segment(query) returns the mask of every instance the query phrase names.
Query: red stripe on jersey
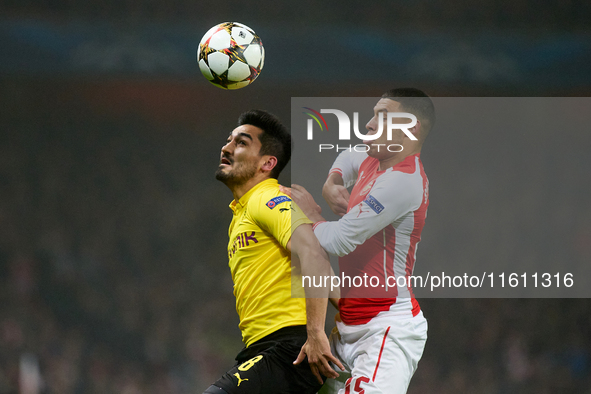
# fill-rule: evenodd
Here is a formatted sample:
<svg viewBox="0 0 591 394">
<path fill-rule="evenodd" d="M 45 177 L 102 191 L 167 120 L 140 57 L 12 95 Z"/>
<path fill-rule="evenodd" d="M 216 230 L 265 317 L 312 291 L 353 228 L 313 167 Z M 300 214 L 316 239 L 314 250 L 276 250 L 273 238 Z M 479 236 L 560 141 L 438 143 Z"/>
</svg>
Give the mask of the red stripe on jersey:
<svg viewBox="0 0 591 394">
<path fill-rule="evenodd" d="M 325 220 L 323 221 L 319 221 L 314 223 L 313 226 L 313 230 L 321 223 L 323 223 L 327 221 Z"/>
<path fill-rule="evenodd" d="M 381 231 L 385 231 L 385 238 L 386 244 L 384 245 L 384 249 L 386 252 L 385 265 L 386 277 L 384 278 L 387 286 L 388 277 L 396 277 L 394 270 L 394 262 L 396 239 L 396 230 L 390 225 Z M 398 294 L 398 289 L 395 281 L 393 289 L 387 288 L 388 292 L 393 292 L 392 297 L 396 297 Z"/>
<path fill-rule="evenodd" d="M 419 313 L 420 307 L 416 299 L 415 299 L 413 290 L 410 284 L 409 277 L 413 274 L 416 252 L 416 246 L 420 240 L 420 236 L 423 226 L 424 228 L 425 212 L 422 206 L 420 209 L 414 212 L 414 227 L 410 237 L 411 242 L 406 259 L 406 268 L 407 288 L 410 294 L 412 306 L 413 306 L 412 313 L 414 317 Z"/>
<path fill-rule="evenodd" d="M 418 302 L 415 297 L 411 298 L 411 302 L 413 307 L 412 310 L 412 316 L 414 317 L 418 315 L 421 310 Z"/>
<path fill-rule="evenodd" d="M 342 176 L 342 170 L 338 168 L 335 168 L 329 171 L 329 176 L 333 173 L 337 173 Z"/>
<path fill-rule="evenodd" d="M 412 275 L 416 257 L 416 247 L 421 238 L 421 233 L 425 223 L 427 210 L 429 203 L 428 194 L 428 179 L 425 173 L 422 164 L 420 167 L 420 172 L 423 182 L 423 200 L 418 210 L 414 212 L 414 226 L 410 238 L 411 242 L 406 261 L 406 273 L 407 279 Z M 410 280 L 408 280 L 407 285 L 411 298 L 411 302 L 413 307 L 412 312 L 413 316 L 416 316 L 420 311 L 420 307 L 418 301 L 415 299 L 413 291 L 410 285 Z"/>
<path fill-rule="evenodd" d="M 381 347 L 378 358 L 377 362 L 372 379 L 372 381 L 375 381 L 375 379 L 378 369 L 383 351 L 385 344 L 386 339 L 390 329 L 390 325 L 387 329 L 385 334 L 384 335 Z"/>
</svg>

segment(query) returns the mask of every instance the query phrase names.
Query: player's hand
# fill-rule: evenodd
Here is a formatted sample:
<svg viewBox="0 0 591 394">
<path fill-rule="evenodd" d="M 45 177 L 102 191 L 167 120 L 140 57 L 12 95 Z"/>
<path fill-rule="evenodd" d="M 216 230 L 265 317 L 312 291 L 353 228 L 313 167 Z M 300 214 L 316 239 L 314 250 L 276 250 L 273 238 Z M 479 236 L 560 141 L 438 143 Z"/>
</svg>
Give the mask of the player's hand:
<svg viewBox="0 0 591 394">
<path fill-rule="evenodd" d="M 311 220 L 315 222 L 324 220 L 321 215 L 321 208 L 315 201 L 311 194 L 303 187 L 299 185 L 292 184 L 291 191 L 291 196 L 292 198 L 306 216 Z"/>
<path fill-rule="evenodd" d="M 343 216 L 347 211 L 348 203 L 350 195 L 347 189 L 342 185 L 327 182 L 323 187 L 322 192 L 323 197 L 326 201 L 333 212 L 339 216 Z"/>
<path fill-rule="evenodd" d="M 281 192 L 287 195 L 291 198 L 292 196 L 292 191 L 290 187 L 282 186 L 284 185 L 279 185 L 280 192 Z"/>
<path fill-rule="evenodd" d="M 309 331 L 307 341 L 303 346 L 297 358 L 294 362 L 294 365 L 299 365 L 307 356 L 311 370 L 321 384 L 324 384 L 321 375 L 331 378 L 337 378 L 339 375 L 331 366 L 329 362 L 330 360 L 342 370 L 344 370 L 342 363 L 335 357 L 331 353 L 329 343 L 325 333 L 320 331 L 318 334 L 311 334 Z"/>
</svg>

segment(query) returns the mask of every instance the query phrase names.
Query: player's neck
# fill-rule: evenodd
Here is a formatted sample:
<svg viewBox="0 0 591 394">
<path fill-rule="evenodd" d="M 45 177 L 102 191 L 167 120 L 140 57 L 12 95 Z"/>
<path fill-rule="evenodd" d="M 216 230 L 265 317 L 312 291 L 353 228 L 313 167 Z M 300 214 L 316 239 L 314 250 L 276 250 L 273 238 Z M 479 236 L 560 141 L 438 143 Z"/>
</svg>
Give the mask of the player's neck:
<svg viewBox="0 0 591 394">
<path fill-rule="evenodd" d="M 415 148 L 407 150 L 403 150 L 403 151 L 383 160 L 380 160 L 379 171 L 383 171 L 398 164 L 408 157 L 416 154 L 421 152 L 420 146 Z"/>
<path fill-rule="evenodd" d="M 258 174 L 251 178 L 244 183 L 240 184 L 236 184 L 229 186 L 232 192 L 235 201 L 237 202 L 250 190 L 258 184 L 270 178 L 264 174 Z"/>
</svg>

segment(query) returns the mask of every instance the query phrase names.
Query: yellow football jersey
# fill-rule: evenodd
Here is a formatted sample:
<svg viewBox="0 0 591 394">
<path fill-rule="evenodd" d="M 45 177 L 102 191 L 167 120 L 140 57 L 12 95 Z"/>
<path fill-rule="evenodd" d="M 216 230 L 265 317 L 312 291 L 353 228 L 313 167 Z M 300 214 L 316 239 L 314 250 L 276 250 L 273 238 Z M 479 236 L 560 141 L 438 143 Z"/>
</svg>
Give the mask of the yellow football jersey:
<svg viewBox="0 0 591 394">
<path fill-rule="evenodd" d="M 312 223 L 287 196 L 279 191 L 277 179 L 268 179 L 251 188 L 238 202 L 234 201 L 229 205 L 235 214 L 229 228 L 228 258 L 234 286 L 234 294 L 236 298 L 236 307 L 240 320 L 239 326 L 242 332 L 243 341 L 247 346 L 283 327 L 306 324 L 305 298 L 291 298 L 291 257 L 286 248 L 293 230 L 303 223 Z"/>
</svg>

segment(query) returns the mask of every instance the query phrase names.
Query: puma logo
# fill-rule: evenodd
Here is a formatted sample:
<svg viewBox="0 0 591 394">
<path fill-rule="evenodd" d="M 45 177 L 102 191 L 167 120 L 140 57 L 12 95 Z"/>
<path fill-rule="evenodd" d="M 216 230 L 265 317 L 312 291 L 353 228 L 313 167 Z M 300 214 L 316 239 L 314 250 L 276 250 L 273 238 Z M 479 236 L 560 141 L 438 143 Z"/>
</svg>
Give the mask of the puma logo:
<svg viewBox="0 0 591 394">
<path fill-rule="evenodd" d="M 234 376 L 237 377 L 238 381 L 237 387 L 238 385 L 239 387 L 242 381 L 246 381 L 250 380 L 247 378 L 245 379 L 241 379 L 240 375 L 238 374 L 240 373 L 235 373 Z"/>
<path fill-rule="evenodd" d="M 357 216 L 358 218 L 362 213 L 366 212 L 369 212 L 369 210 L 365 211 L 364 209 L 363 211 L 363 207 L 361 203 L 357 206 L 359 207 L 359 212 Z"/>
<path fill-rule="evenodd" d="M 295 213 L 295 209 L 291 206 L 291 203 L 289 208 L 280 208 L 279 212 L 280 211 L 281 212 L 290 211 L 288 210 L 293 210 Z"/>
</svg>

